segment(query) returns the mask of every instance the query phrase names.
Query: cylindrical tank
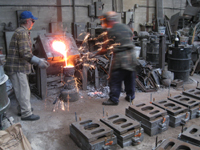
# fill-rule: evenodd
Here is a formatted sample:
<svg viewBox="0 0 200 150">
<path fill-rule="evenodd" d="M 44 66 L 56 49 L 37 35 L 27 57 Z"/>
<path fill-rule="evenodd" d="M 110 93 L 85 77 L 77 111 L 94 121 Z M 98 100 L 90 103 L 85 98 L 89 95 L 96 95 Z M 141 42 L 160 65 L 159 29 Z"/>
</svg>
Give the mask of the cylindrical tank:
<svg viewBox="0 0 200 150">
<path fill-rule="evenodd" d="M 174 72 L 174 79 L 180 79 L 184 81 L 188 81 L 189 77 L 190 69 L 191 51 L 191 47 L 188 46 L 188 47 L 181 46 L 175 47 L 171 45 L 170 47 L 169 45 L 168 56 L 168 70 Z"/>
<path fill-rule="evenodd" d="M 76 67 L 67 67 L 63 68 L 63 73 L 65 77 L 73 77 L 74 76 L 75 68 Z"/>
<path fill-rule="evenodd" d="M 77 101 L 79 98 L 79 90 L 77 86 L 76 85 L 76 79 L 74 77 L 75 67 L 65 67 L 67 68 L 63 68 L 64 82 L 65 83 L 64 88 L 61 92 L 60 97 L 59 95 L 60 100 L 64 101 L 65 102 L 69 102 L 67 101 L 72 102 Z"/>
<path fill-rule="evenodd" d="M 151 43 L 147 43 L 147 48 L 146 57 L 146 61 L 150 62 L 154 65 L 158 65 L 159 63 L 159 43 L 157 42 L 149 42 Z"/>
<path fill-rule="evenodd" d="M 8 80 L 8 76 L 6 75 L 5 75 L 3 66 L 5 62 L 5 56 L 1 54 L 0 55 L 0 94 L 1 92 L 0 101 L 0 115 L 4 113 L 9 106 L 10 104 L 10 99 L 8 97 L 6 90 L 6 81 Z"/>
</svg>

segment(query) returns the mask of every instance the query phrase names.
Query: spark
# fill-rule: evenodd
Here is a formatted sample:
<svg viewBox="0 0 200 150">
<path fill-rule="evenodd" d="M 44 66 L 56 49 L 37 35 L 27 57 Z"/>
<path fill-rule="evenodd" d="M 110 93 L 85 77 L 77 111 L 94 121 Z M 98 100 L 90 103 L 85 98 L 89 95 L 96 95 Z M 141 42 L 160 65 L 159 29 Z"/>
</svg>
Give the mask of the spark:
<svg viewBox="0 0 200 150">
<path fill-rule="evenodd" d="M 67 109 L 69 112 L 69 98 L 70 98 L 68 93 L 67 100 Z"/>
<path fill-rule="evenodd" d="M 85 42 L 86 44 L 88 40 L 89 35 L 90 37 L 90 32 L 89 34 L 88 32 L 84 38 L 83 42 L 82 43 L 78 50 L 80 51 L 84 51 L 86 49 L 84 48 L 86 47 L 82 46 Z M 79 36 L 83 34 L 82 32 Z"/>
<path fill-rule="evenodd" d="M 80 51 L 84 51 L 84 47 L 82 46 L 80 46 L 78 50 Z"/>
<path fill-rule="evenodd" d="M 78 83 L 78 79 L 77 78 L 73 79 L 75 80 L 75 85 L 77 88 L 76 87 L 77 91 L 78 92 L 79 92 Z"/>
<path fill-rule="evenodd" d="M 84 33 L 80 33 L 79 36 L 80 36 Z"/>
<path fill-rule="evenodd" d="M 93 39 L 96 40 L 97 40 L 102 37 L 106 35 L 107 35 L 107 31 L 106 31 L 101 34 L 96 38 Z"/>
<path fill-rule="evenodd" d="M 114 44 L 113 44 L 106 49 L 112 49 L 116 46 L 122 45 L 120 43 L 116 43 Z"/>
<path fill-rule="evenodd" d="M 89 34 L 88 32 L 84 39 L 83 43 L 85 43 L 88 39 L 89 35 L 90 37 L 90 32 Z"/>
<path fill-rule="evenodd" d="M 64 101 L 59 99 L 56 103 L 53 109 L 53 112 L 56 112 L 56 110 L 60 110 L 65 111 L 66 110 L 66 106 Z"/>
<path fill-rule="evenodd" d="M 61 101 L 61 110 L 65 111 L 65 106 L 63 101 Z"/>
<path fill-rule="evenodd" d="M 110 39 L 107 40 L 103 42 L 98 42 L 94 45 L 102 45 L 110 41 Z"/>
</svg>

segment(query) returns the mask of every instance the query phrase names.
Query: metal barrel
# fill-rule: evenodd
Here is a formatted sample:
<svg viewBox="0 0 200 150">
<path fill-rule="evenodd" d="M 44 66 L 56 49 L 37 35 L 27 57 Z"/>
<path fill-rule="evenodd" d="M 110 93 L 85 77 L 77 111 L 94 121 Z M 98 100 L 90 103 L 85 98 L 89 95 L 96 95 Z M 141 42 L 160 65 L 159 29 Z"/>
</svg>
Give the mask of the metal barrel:
<svg viewBox="0 0 200 150">
<path fill-rule="evenodd" d="M 0 54 L 0 94 L 1 92 L 0 101 L 0 115 L 4 113 L 9 106 L 10 104 L 10 99 L 8 97 L 6 89 L 6 81 L 8 80 L 8 76 L 6 75 L 5 75 L 3 66 L 5 62 L 5 56 Z"/>
<path fill-rule="evenodd" d="M 151 62 L 151 64 L 156 65 L 160 64 L 159 63 L 159 43 L 155 42 L 150 42 L 152 43 L 147 43 L 147 48 L 146 57 L 146 61 Z"/>
<path fill-rule="evenodd" d="M 65 77 L 70 77 L 74 76 L 75 68 L 76 67 L 67 67 L 63 68 L 63 73 Z"/>
<path fill-rule="evenodd" d="M 169 46 L 168 55 L 168 70 L 174 72 L 174 79 L 180 79 L 184 81 L 184 82 L 188 81 L 189 77 L 190 69 L 191 51 L 191 47 L 180 47 L 182 46 L 177 47 Z"/>
</svg>

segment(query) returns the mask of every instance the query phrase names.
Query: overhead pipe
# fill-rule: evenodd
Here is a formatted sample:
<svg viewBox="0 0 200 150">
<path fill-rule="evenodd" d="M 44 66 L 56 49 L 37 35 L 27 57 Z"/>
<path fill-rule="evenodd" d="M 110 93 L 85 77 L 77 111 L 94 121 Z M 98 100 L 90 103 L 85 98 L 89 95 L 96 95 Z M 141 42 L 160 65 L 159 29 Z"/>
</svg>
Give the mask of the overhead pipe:
<svg viewBox="0 0 200 150">
<path fill-rule="evenodd" d="M 175 8 L 167 7 L 163 7 L 163 9 L 167 9 L 180 10 L 186 10 L 184 8 L 180 9 L 182 8 Z M 144 7 L 142 8 L 148 8 L 146 7 L 151 8 L 157 8 L 154 6 L 149 6 L 143 5 L 139 5 L 140 8 Z"/>
<path fill-rule="evenodd" d="M 74 7 L 71 5 L 1 5 L 0 3 L 0 7 Z M 75 5 L 75 7 L 86 7 L 86 8 L 89 6 L 81 5 Z"/>
</svg>

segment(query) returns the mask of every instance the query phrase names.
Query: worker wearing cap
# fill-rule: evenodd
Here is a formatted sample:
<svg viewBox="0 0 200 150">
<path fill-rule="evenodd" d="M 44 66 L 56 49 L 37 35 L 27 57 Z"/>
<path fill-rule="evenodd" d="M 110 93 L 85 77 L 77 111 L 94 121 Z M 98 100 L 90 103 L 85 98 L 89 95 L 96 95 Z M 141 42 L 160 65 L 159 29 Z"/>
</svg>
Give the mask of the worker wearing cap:
<svg viewBox="0 0 200 150">
<path fill-rule="evenodd" d="M 135 69 L 137 62 L 136 57 L 134 51 L 134 46 L 132 40 L 133 34 L 129 27 L 124 24 L 117 22 L 117 17 L 118 19 L 116 12 L 111 11 L 106 13 L 100 17 L 102 27 L 107 29 L 107 35 L 108 39 L 105 45 L 102 46 L 102 50 L 98 52 L 95 56 L 98 55 L 103 54 L 107 52 L 108 44 L 109 46 L 113 45 L 114 47 L 112 53 L 113 51 L 113 58 L 112 62 L 110 78 L 109 83 L 110 91 L 109 96 L 110 98 L 106 101 L 101 104 L 106 105 L 118 105 L 119 101 L 119 98 L 121 90 L 122 81 L 124 81 L 125 87 L 126 96 L 124 100 L 131 101 L 135 98 Z"/>
<path fill-rule="evenodd" d="M 27 75 L 31 73 L 31 64 L 38 65 L 38 67 L 42 68 L 46 68 L 49 66 L 48 62 L 33 55 L 32 52 L 32 46 L 29 29 L 30 31 L 35 22 L 38 18 L 34 17 L 30 11 L 23 11 L 20 16 L 20 24 L 21 26 L 16 29 L 11 39 L 8 52 L 7 54 L 7 58 L 5 66 L 5 70 L 6 74 L 8 74 L 12 84 L 18 104 L 17 111 L 18 109 L 18 115 L 21 116 L 21 120 L 29 120 L 31 121 L 40 119 L 41 118 L 37 115 L 32 114 L 33 109 L 31 108 L 30 97 L 30 90 Z"/>
</svg>

